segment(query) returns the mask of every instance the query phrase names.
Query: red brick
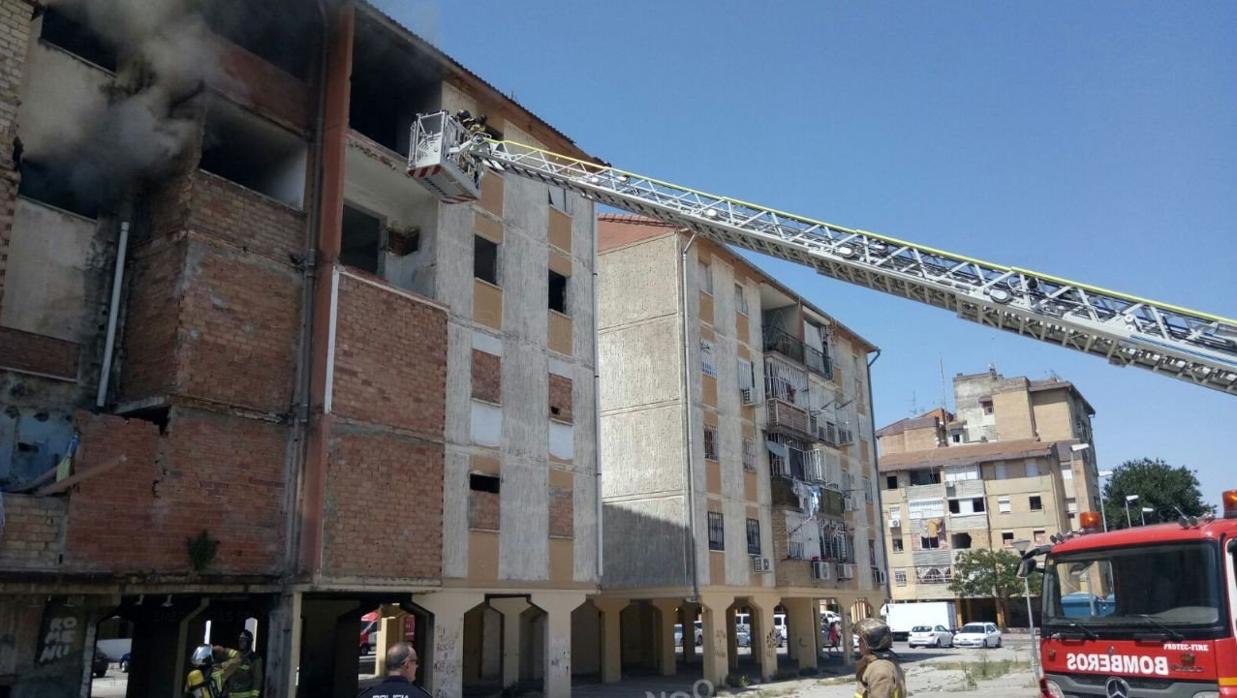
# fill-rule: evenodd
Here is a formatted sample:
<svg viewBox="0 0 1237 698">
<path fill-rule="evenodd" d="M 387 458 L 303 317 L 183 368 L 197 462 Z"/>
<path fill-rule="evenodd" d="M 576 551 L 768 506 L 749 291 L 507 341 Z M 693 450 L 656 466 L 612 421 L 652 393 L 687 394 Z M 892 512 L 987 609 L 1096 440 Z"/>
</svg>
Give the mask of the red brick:
<svg viewBox="0 0 1237 698">
<path fill-rule="evenodd" d="M 493 403 L 501 403 L 501 357 L 474 349 L 472 353 L 471 371 L 472 381 L 472 398 Z"/>
<path fill-rule="evenodd" d="M 469 505 L 469 524 L 470 528 L 482 530 L 500 530 L 500 497 L 498 493 L 472 490 L 470 494 Z"/>
<path fill-rule="evenodd" d="M 573 536 L 574 524 L 573 491 L 569 488 L 549 487 L 549 535 L 568 537 Z"/>
<path fill-rule="evenodd" d="M 548 380 L 550 418 L 570 423 L 573 419 L 572 380 L 551 373 Z"/>
<path fill-rule="evenodd" d="M 0 367 L 32 372 L 73 379 L 77 379 L 80 345 L 72 342 L 4 327 L 0 327 Z"/>
</svg>

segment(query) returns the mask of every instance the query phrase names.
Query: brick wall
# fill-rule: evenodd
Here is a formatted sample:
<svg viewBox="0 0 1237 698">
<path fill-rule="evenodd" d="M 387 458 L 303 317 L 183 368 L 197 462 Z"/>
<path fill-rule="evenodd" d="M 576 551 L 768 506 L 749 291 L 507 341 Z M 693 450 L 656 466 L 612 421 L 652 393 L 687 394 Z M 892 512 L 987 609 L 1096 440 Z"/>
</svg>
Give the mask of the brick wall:
<svg viewBox="0 0 1237 698">
<path fill-rule="evenodd" d="M 8 368 L 74 379 L 78 377 L 78 364 L 81 347 L 76 343 L 4 327 L 0 327 L 0 368 Z"/>
<path fill-rule="evenodd" d="M 471 373 L 472 377 L 472 398 L 495 403 L 501 403 L 501 357 L 474 349 L 472 353 Z"/>
<path fill-rule="evenodd" d="M 469 494 L 469 528 L 485 530 L 500 530 L 500 495 L 496 493 L 472 490 Z"/>
<path fill-rule="evenodd" d="M 196 171 L 191 176 L 186 224 L 190 230 L 236 246 L 248 252 L 265 257 L 282 264 L 289 264 L 289 255 L 301 255 L 304 251 L 305 214 L 208 172 Z"/>
<path fill-rule="evenodd" d="M 550 417 L 557 420 L 568 422 L 573 422 L 572 401 L 572 381 L 567 378 L 551 374 L 548 381 L 549 389 L 549 401 Z"/>
<path fill-rule="evenodd" d="M 0 536 L 0 569 L 45 569 L 58 565 L 58 558 L 64 547 L 64 528 L 67 503 L 64 498 L 50 497 L 37 497 L 30 495 L 4 494 L 6 523 Z"/>
<path fill-rule="evenodd" d="M 0 0 L 0 304 L 3 303 L 8 248 L 11 231 L 17 187 L 18 175 L 13 167 L 11 144 L 16 134 L 16 118 L 20 103 L 19 96 L 29 35 L 31 6 L 22 0 Z"/>
<path fill-rule="evenodd" d="M 180 303 L 178 288 L 185 257 L 186 243 L 158 240 L 136 252 L 131 259 L 128 300 L 126 306 L 120 344 L 123 350 L 120 377 L 120 394 L 125 401 L 173 392 L 177 385 L 176 370 L 176 346 L 179 329 Z"/>
<path fill-rule="evenodd" d="M 212 86 L 236 102 L 254 110 L 288 127 L 301 131 L 308 130 L 312 94 L 306 84 L 263 59 L 219 36 L 210 36 L 211 48 L 219 59 L 220 79 L 213 81 Z"/>
<path fill-rule="evenodd" d="M 571 489 L 559 487 L 549 487 L 549 535 L 554 536 L 573 537 L 573 493 Z"/>
<path fill-rule="evenodd" d="M 443 445 L 384 431 L 338 425 L 330 440 L 324 531 L 324 570 L 328 575 L 375 578 L 441 578 Z"/>
<path fill-rule="evenodd" d="M 445 420 L 446 346 L 446 313 L 440 308 L 379 286 L 341 274 L 337 315 L 333 396 L 333 412 L 339 416 L 370 423 L 394 426 L 425 437 L 441 441 Z"/>
<path fill-rule="evenodd" d="M 119 573 L 147 571 L 174 573 L 191 571 L 185 540 L 205 529 L 220 545 L 207 573 L 272 574 L 279 570 L 283 552 L 285 428 L 277 424 L 174 406 L 164 435 L 154 423 L 108 415 L 77 414 L 82 441 L 76 467 L 83 470 L 106 463 L 121 453 L 128 458 L 124 464 L 103 475 L 85 481 L 70 495 L 65 566 L 74 569 L 102 569 Z"/>
</svg>

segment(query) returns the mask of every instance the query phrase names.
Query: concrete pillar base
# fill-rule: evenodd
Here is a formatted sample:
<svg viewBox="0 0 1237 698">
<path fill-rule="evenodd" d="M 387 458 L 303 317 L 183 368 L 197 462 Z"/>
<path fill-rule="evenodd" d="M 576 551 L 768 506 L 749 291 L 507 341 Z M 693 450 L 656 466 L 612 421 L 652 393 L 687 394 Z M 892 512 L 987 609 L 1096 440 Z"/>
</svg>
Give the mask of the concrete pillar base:
<svg viewBox="0 0 1237 698">
<path fill-rule="evenodd" d="M 787 644 L 789 655 L 797 661 L 800 669 L 814 669 L 818 667 L 817 657 L 819 636 L 818 603 L 816 599 L 802 598 L 789 598 L 782 601 L 787 610 L 787 621 L 789 633 Z"/>
<path fill-rule="evenodd" d="M 733 634 L 733 628 L 725 628 L 725 621 L 728 608 L 733 601 L 733 596 L 720 593 L 709 593 L 700 595 L 700 604 L 702 620 L 702 630 L 703 678 L 712 683 L 715 689 L 722 686 L 728 673 L 727 649 L 728 635 Z"/>
<path fill-rule="evenodd" d="M 601 678 L 603 683 L 613 683 L 621 680 L 622 657 L 621 652 L 621 612 L 630 603 L 627 599 L 607 597 L 593 599 L 593 605 L 597 607 L 600 613 L 602 642 L 601 655 Z"/>
<path fill-rule="evenodd" d="M 491 598 L 490 605 L 502 615 L 502 683 L 505 688 L 519 683 L 520 673 L 521 638 L 520 633 L 521 627 L 520 618 L 522 613 L 531 606 L 524 597 Z"/>
<path fill-rule="evenodd" d="M 655 599 L 651 603 L 658 613 L 657 628 L 657 667 L 660 674 L 664 676 L 675 676 L 677 657 L 674 636 L 674 625 L 680 622 L 677 608 L 683 603 L 679 599 Z M 690 624 L 683 624 L 684 647 L 694 652 L 694 648 L 691 644 Z"/>
<path fill-rule="evenodd" d="M 751 648 L 753 653 L 758 653 L 758 659 L 760 666 L 762 679 L 767 681 L 773 678 L 777 671 L 777 650 L 778 644 L 777 635 L 774 629 L 774 610 L 778 603 L 777 597 L 753 596 L 750 600 L 751 617 L 752 621 Z"/>
<path fill-rule="evenodd" d="M 477 592 L 448 592 L 444 591 L 417 597 L 417 603 L 432 614 L 433 635 L 430 641 L 430 657 L 422 662 L 422 670 L 426 672 L 425 683 L 429 692 L 437 698 L 459 698 L 462 693 L 463 637 L 464 613 L 484 601 L 484 595 Z"/>
<path fill-rule="evenodd" d="M 568 698 L 571 694 L 571 615 L 573 610 L 585 602 L 587 596 L 582 592 L 534 592 L 531 596 L 532 603 L 546 612 L 545 642 L 546 646 L 543 695 L 547 698 Z"/>
</svg>

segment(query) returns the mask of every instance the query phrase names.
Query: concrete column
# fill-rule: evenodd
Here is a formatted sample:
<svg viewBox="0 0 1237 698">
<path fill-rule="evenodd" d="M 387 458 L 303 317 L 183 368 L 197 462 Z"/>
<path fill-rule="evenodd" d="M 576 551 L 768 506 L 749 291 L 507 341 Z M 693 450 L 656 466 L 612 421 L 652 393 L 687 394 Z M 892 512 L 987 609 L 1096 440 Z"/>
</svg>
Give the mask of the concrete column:
<svg viewBox="0 0 1237 698">
<path fill-rule="evenodd" d="M 504 688 L 517 684 L 520 678 L 521 614 L 531 606 L 524 597 L 503 597 L 491 599 L 489 604 L 502 615 L 502 684 Z"/>
<path fill-rule="evenodd" d="M 713 684 L 715 688 L 723 686 L 728 670 L 726 652 L 727 634 L 733 634 L 733 627 L 728 630 L 725 626 L 726 612 L 733 600 L 733 596 L 717 593 L 700 595 L 703 635 L 702 651 L 703 655 L 703 678 Z"/>
<path fill-rule="evenodd" d="M 842 603 L 839 608 L 841 619 L 841 643 L 844 666 L 850 667 L 854 666 L 854 647 L 852 638 L 854 631 L 852 616 L 849 607 Z"/>
<path fill-rule="evenodd" d="M 597 607 L 600 613 L 601 635 L 601 678 L 603 683 L 613 683 L 621 680 L 622 657 L 621 646 L 621 612 L 630 603 L 627 599 L 605 597 L 593 599 L 593 605 Z"/>
<path fill-rule="evenodd" d="M 571 694 L 571 615 L 573 610 L 585 602 L 586 598 L 585 593 L 567 592 L 536 592 L 531 595 L 532 603 L 546 612 L 544 685 L 543 696 L 547 698 L 568 698 Z"/>
<path fill-rule="evenodd" d="M 737 668 L 738 664 L 737 631 L 736 633 L 736 609 L 732 606 L 726 610 L 725 617 L 727 661 L 728 671 Z"/>
<path fill-rule="evenodd" d="M 464 613 L 484 601 L 484 595 L 476 592 L 436 592 L 417 598 L 418 604 L 432 614 L 433 635 L 430 640 L 430 658 L 422 660 L 422 670 L 425 674 L 425 683 L 429 692 L 436 698 L 460 698 L 462 691 L 463 640 Z"/>
<path fill-rule="evenodd" d="M 407 612 L 397 605 L 383 605 L 380 609 L 379 629 L 377 641 L 375 645 L 375 675 L 381 676 L 387 674 L 386 653 L 391 647 L 400 642 L 406 641 L 406 620 Z"/>
<path fill-rule="evenodd" d="M 676 646 L 674 640 L 674 626 L 676 622 L 681 622 L 677 610 L 682 602 L 677 599 L 657 599 L 650 602 L 657 611 L 657 669 L 662 676 L 671 676 L 675 675 L 677 668 Z M 685 647 L 691 647 L 690 624 L 684 624 Z"/>
<path fill-rule="evenodd" d="M 298 591 L 281 595 L 268 617 L 268 623 L 264 629 L 264 636 L 260 641 L 265 647 L 263 696 L 289 696 L 294 694 L 301 646 L 302 622 L 302 596 Z"/>
<path fill-rule="evenodd" d="M 680 623 L 683 630 L 684 663 L 690 664 L 696 662 L 695 622 L 702 608 L 696 603 L 684 603 L 679 607 Z"/>
<path fill-rule="evenodd" d="M 817 648 L 819 632 L 817 628 L 818 604 L 815 599 L 792 598 L 782 600 L 787 610 L 787 621 L 789 633 L 788 642 L 788 654 L 798 662 L 799 668 L 817 668 Z"/>
<path fill-rule="evenodd" d="M 762 680 L 768 681 L 777 673 L 777 641 L 774 631 L 774 610 L 778 602 L 777 597 L 752 597 L 749 606 L 751 610 L 752 628 L 752 652 L 756 654 L 760 667 Z"/>
</svg>

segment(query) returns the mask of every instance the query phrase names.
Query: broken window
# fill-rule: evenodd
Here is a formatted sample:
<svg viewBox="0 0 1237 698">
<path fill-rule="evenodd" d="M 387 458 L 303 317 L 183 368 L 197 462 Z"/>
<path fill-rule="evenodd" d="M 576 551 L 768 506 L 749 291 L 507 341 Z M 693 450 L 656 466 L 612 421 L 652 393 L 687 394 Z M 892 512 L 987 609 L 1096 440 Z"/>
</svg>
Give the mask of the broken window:
<svg viewBox="0 0 1237 698">
<path fill-rule="evenodd" d="M 375 142 L 401 154 L 407 154 L 412 121 L 418 113 L 432 113 L 441 108 L 441 70 L 438 62 L 419 47 L 363 13 L 358 11 L 351 78 L 349 126 Z"/>
<path fill-rule="evenodd" d="M 84 60 L 108 71 L 115 72 L 117 65 L 117 52 L 84 24 L 54 8 L 46 8 L 42 13 L 40 40 L 58 47 Z"/>
<path fill-rule="evenodd" d="M 473 473 L 469 477 L 470 490 L 479 492 L 496 493 L 500 492 L 500 478 L 496 476 Z"/>
<path fill-rule="evenodd" d="M 110 198 L 110 192 L 99 190 L 93 183 L 83 186 L 72 174 L 69 167 L 59 163 L 47 164 L 29 159 L 25 159 L 20 164 L 21 179 L 19 185 L 19 195 L 88 218 L 98 218 L 103 198 Z"/>
<path fill-rule="evenodd" d="M 896 475 L 887 475 L 886 478 L 886 490 L 896 490 L 898 487 L 898 479 Z"/>
<path fill-rule="evenodd" d="M 321 35 L 320 18 L 314 5 L 300 0 L 265 0 L 257 4 L 249 0 L 211 0 L 197 4 L 199 12 L 211 30 L 293 76 L 303 80 L 309 77 L 319 57 L 318 42 Z"/>
<path fill-rule="evenodd" d="M 551 270 L 549 273 L 549 309 L 565 314 L 567 313 L 567 304 L 566 306 L 568 277 Z"/>
<path fill-rule="evenodd" d="M 307 154 L 307 143 L 298 136 L 252 113 L 224 101 L 216 100 L 207 114 L 200 168 L 298 209 L 302 207 L 305 185 Z"/>
<path fill-rule="evenodd" d="M 481 236 L 474 236 L 474 274 L 476 278 L 497 286 L 499 284 L 498 277 L 498 244 Z"/>
<path fill-rule="evenodd" d="M 970 549 L 972 546 L 972 539 L 969 533 L 956 533 L 951 535 L 951 546 L 955 549 Z"/>
<path fill-rule="evenodd" d="M 345 204 L 343 211 L 343 222 L 341 234 L 341 246 L 339 258 L 341 263 L 376 275 L 380 273 L 380 254 L 382 231 L 382 223 L 380 219 Z"/>
<path fill-rule="evenodd" d="M 1029 507 L 1031 511 L 1038 511 L 1043 510 L 1042 497 L 1037 495 L 1035 496 L 1029 496 Z"/>
</svg>

